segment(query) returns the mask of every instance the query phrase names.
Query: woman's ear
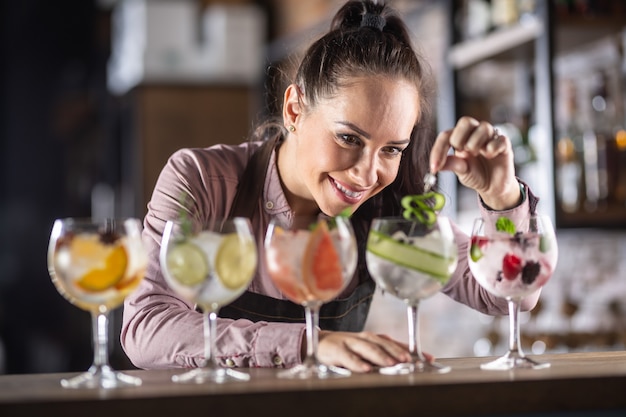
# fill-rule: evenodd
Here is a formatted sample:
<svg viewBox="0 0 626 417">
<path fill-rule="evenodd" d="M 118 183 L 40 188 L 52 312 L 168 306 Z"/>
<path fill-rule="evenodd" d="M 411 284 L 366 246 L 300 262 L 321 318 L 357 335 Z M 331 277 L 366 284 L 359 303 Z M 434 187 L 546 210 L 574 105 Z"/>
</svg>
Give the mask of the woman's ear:
<svg viewBox="0 0 626 417">
<path fill-rule="evenodd" d="M 300 92 L 298 86 L 294 84 L 290 84 L 285 90 L 283 108 L 283 120 L 285 127 L 292 126 L 297 126 L 298 119 L 301 114 Z"/>
</svg>

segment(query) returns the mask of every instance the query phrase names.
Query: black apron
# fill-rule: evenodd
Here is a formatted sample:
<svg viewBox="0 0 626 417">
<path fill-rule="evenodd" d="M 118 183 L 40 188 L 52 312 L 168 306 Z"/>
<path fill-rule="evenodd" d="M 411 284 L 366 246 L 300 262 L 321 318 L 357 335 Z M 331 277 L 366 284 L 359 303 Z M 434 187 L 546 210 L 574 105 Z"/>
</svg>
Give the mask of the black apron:
<svg viewBox="0 0 626 417">
<path fill-rule="evenodd" d="M 230 304 L 220 308 L 218 315 L 223 318 L 238 319 L 247 319 L 254 322 L 261 321 L 293 323 L 305 323 L 304 310 L 302 306 L 287 300 L 283 300 L 252 292 L 247 290 L 243 295 Z M 362 331 L 367 318 L 375 288 L 375 282 L 369 277 L 359 284 L 350 296 L 344 298 L 331 301 L 322 305 L 319 315 L 319 327 L 324 330 L 347 331 Z M 258 207 L 271 154 L 278 142 L 277 138 L 266 142 L 252 155 L 240 181 L 229 217 L 237 216 L 250 218 Z M 364 266 L 360 265 L 360 272 Z"/>
</svg>

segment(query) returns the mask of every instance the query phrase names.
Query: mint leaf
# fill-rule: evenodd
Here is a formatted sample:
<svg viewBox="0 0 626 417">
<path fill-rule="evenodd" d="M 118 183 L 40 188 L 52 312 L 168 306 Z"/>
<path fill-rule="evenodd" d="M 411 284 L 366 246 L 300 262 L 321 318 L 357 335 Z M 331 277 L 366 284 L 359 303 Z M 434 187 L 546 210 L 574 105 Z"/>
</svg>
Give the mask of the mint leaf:
<svg viewBox="0 0 626 417">
<path fill-rule="evenodd" d="M 509 234 L 511 235 L 515 235 L 516 231 L 516 229 L 515 225 L 509 218 L 505 217 L 499 217 L 496 222 L 496 230 L 500 232 L 504 232 Z"/>
<path fill-rule="evenodd" d="M 353 211 L 352 207 L 347 207 L 339 213 L 337 217 L 341 217 L 350 218 L 353 212 Z"/>
</svg>

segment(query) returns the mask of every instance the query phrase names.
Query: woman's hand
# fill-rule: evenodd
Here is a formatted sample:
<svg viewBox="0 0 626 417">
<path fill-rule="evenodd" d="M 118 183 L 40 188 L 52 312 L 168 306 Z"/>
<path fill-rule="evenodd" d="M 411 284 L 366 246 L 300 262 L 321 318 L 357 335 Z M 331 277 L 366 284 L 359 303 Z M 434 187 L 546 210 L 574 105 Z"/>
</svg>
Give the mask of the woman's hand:
<svg viewBox="0 0 626 417">
<path fill-rule="evenodd" d="M 319 331 L 318 358 L 324 364 L 343 367 L 354 372 L 370 372 L 376 367 L 392 366 L 398 363 L 412 361 L 407 345 L 394 340 L 387 336 L 368 332 L 349 332 Z"/>
<path fill-rule="evenodd" d="M 464 186 L 474 189 L 479 193 L 484 203 L 493 210 L 505 210 L 515 207 L 519 202 L 521 195 L 519 185 L 515 176 L 514 159 L 513 151 L 509 138 L 498 133 L 492 125 L 467 116 L 459 119 L 455 127 L 440 133 L 433 146 L 430 157 L 430 168 L 433 173 L 444 170 L 448 170 L 454 172 Z M 452 155 L 448 153 L 451 147 L 455 150 Z"/>
</svg>

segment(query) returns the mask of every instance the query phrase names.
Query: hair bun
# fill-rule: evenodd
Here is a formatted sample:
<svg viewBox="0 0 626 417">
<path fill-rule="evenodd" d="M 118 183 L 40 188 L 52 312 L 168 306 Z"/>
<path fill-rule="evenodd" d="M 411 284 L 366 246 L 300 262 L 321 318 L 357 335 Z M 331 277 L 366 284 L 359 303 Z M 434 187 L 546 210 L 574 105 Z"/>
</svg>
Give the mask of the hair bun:
<svg viewBox="0 0 626 417">
<path fill-rule="evenodd" d="M 382 31 L 386 24 L 386 19 L 379 14 L 375 14 L 368 12 L 363 15 L 360 26 L 363 27 L 370 27 L 378 29 L 380 31 Z"/>
</svg>

